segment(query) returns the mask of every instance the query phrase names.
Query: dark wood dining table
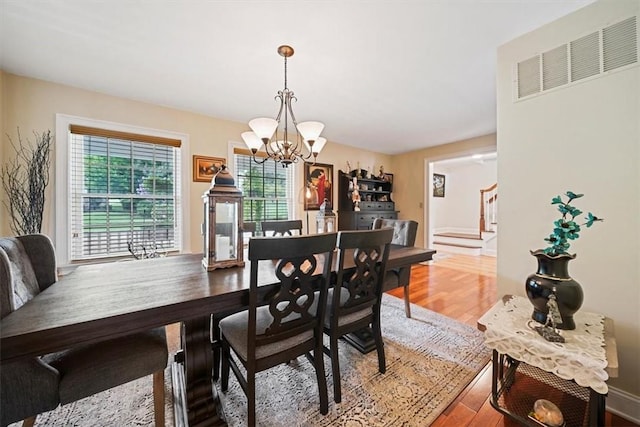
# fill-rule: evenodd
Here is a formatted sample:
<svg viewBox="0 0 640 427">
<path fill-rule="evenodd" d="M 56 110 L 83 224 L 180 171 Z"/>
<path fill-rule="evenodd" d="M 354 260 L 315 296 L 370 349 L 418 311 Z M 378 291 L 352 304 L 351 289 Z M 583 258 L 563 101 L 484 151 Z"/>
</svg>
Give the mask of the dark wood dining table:
<svg viewBox="0 0 640 427">
<path fill-rule="evenodd" d="M 188 254 L 145 260 L 87 265 L 79 267 L 45 290 L 19 309 L 2 319 L 0 331 L 0 362 L 4 363 L 63 350 L 74 346 L 113 338 L 161 326 L 180 322 L 182 346 L 178 359 L 183 370 L 177 377 L 184 384 L 179 384 L 184 393 L 177 401 L 185 406 L 175 413 L 186 415 L 186 420 L 177 423 L 192 426 L 209 426 L 226 425 L 220 409 L 215 387 L 212 383 L 212 347 L 210 335 L 210 317 L 212 313 L 222 313 L 247 307 L 250 276 L 249 266 L 206 271 L 201 262 L 202 254 Z M 388 267 L 396 268 L 430 260 L 435 250 L 392 245 Z M 265 262 L 260 264 L 259 280 L 265 295 L 277 284 L 273 263 Z"/>
</svg>

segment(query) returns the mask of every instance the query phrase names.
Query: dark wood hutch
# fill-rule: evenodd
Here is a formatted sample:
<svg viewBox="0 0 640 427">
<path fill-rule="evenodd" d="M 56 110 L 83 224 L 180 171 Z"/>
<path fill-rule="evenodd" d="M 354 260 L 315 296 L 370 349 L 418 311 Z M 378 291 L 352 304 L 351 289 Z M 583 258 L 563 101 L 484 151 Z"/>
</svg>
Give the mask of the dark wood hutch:
<svg viewBox="0 0 640 427">
<path fill-rule="evenodd" d="M 348 172 L 338 171 L 338 230 L 362 230 L 371 229 L 375 218 L 396 219 L 399 212 L 395 210 L 395 204 L 392 199 L 393 182 L 375 177 L 361 178 L 356 177 L 356 182 L 353 181 L 357 171 Z M 359 202 L 355 202 L 354 192 L 357 186 L 359 197 Z"/>
</svg>

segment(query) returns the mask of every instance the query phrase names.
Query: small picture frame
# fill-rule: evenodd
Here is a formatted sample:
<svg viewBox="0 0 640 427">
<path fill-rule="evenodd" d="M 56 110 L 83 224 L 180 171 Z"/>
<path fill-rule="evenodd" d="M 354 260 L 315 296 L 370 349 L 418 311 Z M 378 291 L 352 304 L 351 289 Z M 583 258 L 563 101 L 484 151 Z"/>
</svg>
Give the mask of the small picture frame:
<svg viewBox="0 0 640 427">
<path fill-rule="evenodd" d="M 213 157 L 197 155 L 193 155 L 193 182 L 211 182 L 212 179 L 222 166 L 227 163 L 225 158 Z"/>
<path fill-rule="evenodd" d="M 389 183 L 392 184 L 393 184 L 393 174 L 389 173 L 384 173 L 384 181 Z"/>
<path fill-rule="evenodd" d="M 436 197 L 445 197 L 445 182 L 446 178 L 445 175 L 433 173 L 433 196 Z"/>
</svg>

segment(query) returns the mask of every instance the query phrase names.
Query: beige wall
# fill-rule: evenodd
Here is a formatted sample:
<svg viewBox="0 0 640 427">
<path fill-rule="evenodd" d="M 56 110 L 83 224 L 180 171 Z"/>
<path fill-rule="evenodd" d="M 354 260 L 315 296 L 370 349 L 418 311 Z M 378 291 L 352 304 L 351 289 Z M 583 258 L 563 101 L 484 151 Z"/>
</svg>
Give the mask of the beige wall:
<svg viewBox="0 0 640 427">
<path fill-rule="evenodd" d="M 513 67 L 516 63 L 640 12 L 640 1 L 600 1 L 508 43 L 498 49 L 497 93 L 498 117 L 498 176 L 500 192 L 498 251 L 498 286 L 500 294 L 525 294 L 524 279 L 537 268 L 528 250 L 545 247 L 544 239 L 552 230 L 552 222 L 560 215 L 550 203 L 551 198 L 568 190 L 586 194 L 574 204 L 580 209 L 604 217 L 605 221 L 583 231 L 569 249 L 578 256 L 570 265 L 570 273 L 582 286 L 585 294 L 583 310 L 600 312 L 614 320 L 621 376 L 610 380 L 611 386 L 635 396 L 635 415 L 639 413 L 640 375 L 640 145 L 640 67 L 636 66 L 564 87 L 518 102 L 513 101 Z"/>
<path fill-rule="evenodd" d="M 246 124 L 229 121 L 125 99 L 0 72 L 0 89 L 2 114 L 2 142 L 0 156 L 7 156 L 11 153 L 5 133 L 15 138 L 17 126 L 23 135 L 31 135 L 33 131 L 41 132 L 49 129 L 55 133 L 55 118 L 58 113 L 86 118 L 189 134 L 189 159 L 193 154 L 227 157 L 229 142 L 241 142 L 240 133 L 249 129 Z M 317 161 L 334 165 L 335 178 L 338 169 L 346 167 L 346 159 L 353 164 L 359 161 L 363 165 L 390 165 L 390 156 L 374 153 L 329 141 Z M 210 184 L 191 182 L 189 187 L 191 212 L 190 231 L 190 247 L 188 251 L 201 252 L 200 224 L 202 220 L 201 196 Z M 52 171 L 45 209 L 43 232 L 53 236 L 55 229 L 54 207 L 55 171 Z M 11 234 L 5 212 L 2 207 L 3 215 L 0 222 L 0 234 L 7 235 Z M 297 204 L 297 218 L 305 218 L 302 204 Z M 302 183 L 302 167 L 296 173 Z M 309 212 L 312 224 L 316 212 Z M 2 200 L 6 196 L 2 190 Z"/>
<path fill-rule="evenodd" d="M 399 218 L 416 220 L 420 224 L 415 245 L 424 246 L 425 238 L 425 230 L 428 230 L 428 219 L 424 217 L 430 203 L 429 197 L 425 197 L 426 187 L 426 172 L 425 168 L 428 163 L 439 160 L 486 152 L 496 152 L 496 134 L 488 135 L 428 148 L 394 156 L 390 165 L 394 171 L 394 188 L 393 197 L 397 207 L 400 211 Z"/>
</svg>

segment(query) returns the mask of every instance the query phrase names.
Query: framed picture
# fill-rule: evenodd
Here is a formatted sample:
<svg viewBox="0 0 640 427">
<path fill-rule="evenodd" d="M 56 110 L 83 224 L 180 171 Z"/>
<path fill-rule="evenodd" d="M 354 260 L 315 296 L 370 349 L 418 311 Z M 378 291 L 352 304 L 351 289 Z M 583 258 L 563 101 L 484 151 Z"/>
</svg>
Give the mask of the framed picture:
<svg viewBox="0 0 640 427">
<path fill-rule="evenodd" d="M 332 189 L 333 177 L 333 165 L 316 163 L 314 164 L 304 163 L 304 180 L 305 184 L 304 201 L 304 210 L 319 210 L 325 198 L 333 207 L 333 193 Z"/>
<path fill-rule="evenodd" d="M 384 179 L 385 181 L 391 183 L 389 184 L 393 184 L 393 174 L 389 173 L 384 173 Z"/>
<path fill-rule="evenodd" d="M 444 197 L 445 195 L 445 175 L 433 173 L 433 196 L 436 197 Z"/>
<path fill-rule="evenodd" d="M 213 157 L 194 155 L 193 158 L 193 181 L 198 182 L 210 182 L 214 176 L 216 174 L 223 164 L 226 164 L 226 159 L 217 157 Z"/>
</svg>

